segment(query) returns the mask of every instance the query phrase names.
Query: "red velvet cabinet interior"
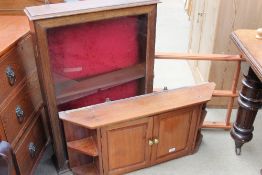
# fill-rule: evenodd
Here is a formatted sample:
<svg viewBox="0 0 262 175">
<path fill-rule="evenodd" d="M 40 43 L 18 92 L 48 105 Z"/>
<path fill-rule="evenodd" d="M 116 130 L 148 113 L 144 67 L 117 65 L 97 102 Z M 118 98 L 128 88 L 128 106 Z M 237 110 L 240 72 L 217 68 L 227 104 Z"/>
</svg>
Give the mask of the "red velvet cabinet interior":
<svg viewBox="0 0 262 175">
<path fill-rule="evenodd" d="M 34 39 L 34 45 L 38 74 L 41 86 L 41 90 L 49 113 L 49 117 L 52 134 L 54 151 L 56 156 L 59 170 L 63 170 L 67 168 L 67 154 L 64 143 L 63 129 L 58 118 L 58 112 L 96 104 L 111 100 L 116 100 L 152 92 L 155 38 L 156 8 L 157 0 L 115 0 L 111 1 L 103 0 L 99 1 L 95 0 L 88 0 L 69 3 L 52 4 L 42 6 L 28 7 L 24 10 L 30 20 L 31 33 Z"/>
</svg>

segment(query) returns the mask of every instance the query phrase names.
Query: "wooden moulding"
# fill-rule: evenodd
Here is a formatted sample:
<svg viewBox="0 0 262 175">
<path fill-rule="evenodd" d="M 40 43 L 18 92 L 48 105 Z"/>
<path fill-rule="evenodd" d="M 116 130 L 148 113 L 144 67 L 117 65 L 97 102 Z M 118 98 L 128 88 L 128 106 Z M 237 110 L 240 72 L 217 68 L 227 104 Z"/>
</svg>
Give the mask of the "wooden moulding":
<svg viewBox="0 0 262 175">
<path fill-rule="evenodd" d="M 157 114 L 184 107 L 209 101 L 211 99 L 212 93 L 215 87 L 215 83 L 207 83 L 200 85 L 196 86 L 177 89 L 164 92 L 158 92 L 126 99 L 118 100 L 114 101 L 82 108 L 61 112 L 59 114 L 60 119 L 61 119 L 86 128 L 93 129 L 112 124 L 140 118 Z"/>
<path fill-rule="evenodd" d="M 46 5 L 30 7 L 26 7 L 25 10 L 24 10 L 30 20 L 35 20 L 51 18 L 62 16 L 68 16 L 78 14 L 88 13 L 102 11 L 118 9 L 125 8 L 141 6 L 155 4 L 159 2 L 158 0 L 113 0 L 115 1 L 101 0 L 98 4 L 97 0 L 89 0 L 87 1 L 82 1 L 74 2 L 74 6 L 71 5 L 71 3 L 63 3 Z"/>
<path fill-rule="evenodd" d="M 69 148 L 84 154 L 95 157 L 98 156 L 98 151 L 97 146 L 93 137 L 91 135 L 90 137 L 79 140 L 68 142 L 67 143 L 68 148 Z"/>
<path fill-rule="evenodd" d="M 90 163 L 92 164 L 88 164 L 80 166 L 79 166 L 72 168 L 72 172 L 77 175 L 99 175 L 99 173 L 95 165 L 96 164 Z"/>
<path fill-rule="evenodd" d="M 64 87 L 62 86 L 68 86 L 67 84 L 70 84 L 69 87 L 63 89 L 58 92 L 57 98 L 57 102 L 58 104 L 62 104 L 85 96 L 88 95 L 95 93 L 99 90 L 101 90 L 109 88 L 135 80 L 141 78 L 145 77 L 145 65 L 141 64 L 132 67 L 126 68 L 112 72 L 107 73 L 82 80 L 78 81 L 70 80 L 58 86 Z"/>
<path fill-rule="evenodd" d="M 165 52 L 161 53 L 156 53 L 155 56 L 156 59 L 167 59 L 184 60 L 198 60 L 215 61 L 246 61 L 239 55 L 233 55 L 215 54 L 198 54 L 180 53 Z"/>
</svg>

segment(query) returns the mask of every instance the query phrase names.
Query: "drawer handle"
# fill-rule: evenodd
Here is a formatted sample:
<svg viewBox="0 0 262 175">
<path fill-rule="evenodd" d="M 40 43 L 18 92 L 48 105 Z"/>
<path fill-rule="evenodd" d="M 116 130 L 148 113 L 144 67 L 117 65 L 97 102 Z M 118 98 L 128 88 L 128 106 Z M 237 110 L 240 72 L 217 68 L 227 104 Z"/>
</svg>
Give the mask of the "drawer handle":
<svg viewBox="0 0 262 175">
<path fill-rule="evenodd" d="M 10 66 L 9 65 L 6 69 L 6 75 L 10 86 L 13 86 L 15 84 L 16 80 L 15 72 L 14 71 L 12 67 Z"/>
<path fill-rule="evenodd" d="M 17 118 L 20 123 L 23 121 L 24 117 L 24 112 L 20 106 L 16 106 L 16 114 Z"/>
<path fill-rule="evenodd" d="M 36 156 L 36 152 L 37 150 L 36 145 L 32 142 L 30 142 L 28 147 L 29 153 L 32 159 L 33 158 Z"/>
</svg>

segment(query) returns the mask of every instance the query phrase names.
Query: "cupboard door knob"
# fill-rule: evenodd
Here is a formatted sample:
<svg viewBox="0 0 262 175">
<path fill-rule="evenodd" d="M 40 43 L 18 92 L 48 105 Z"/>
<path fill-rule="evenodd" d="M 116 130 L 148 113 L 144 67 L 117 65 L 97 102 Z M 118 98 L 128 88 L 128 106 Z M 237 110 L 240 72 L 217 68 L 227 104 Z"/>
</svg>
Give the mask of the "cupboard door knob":
<svg viewBox="0 0 262 175">
<path fill-rule="evenodd" d="M 155 143 L 151 140 L 148 141 L 149 146 L 151 146 Z"/>
<path fill-rule="evenodd" d="M 155 138 L 153 142 L 155 143 L 153 144 L 158 144 L 159 142 L 159 140 Z"/>
<path fill-rule="evenodd" d="M 17 118 L 20 123 L 23 121 L 24 117 L 24 112 L 20 106 L 16 106 L 16 110 L 15 108 L 16 112 L 16 114 Z"/>
<path fill-rule="evenodd" d="M 14 71 L 12 67 L 10 66 L 9 65 L 6 69 L 6 75 L 10 86 L 13 86 L 15 84 L 16 80 L 15 72 Z"/>
<path fill-rule="evenodd" d="M 34 158 L 36 154 L 37 149 L 35 144 L 32 142 L 30 142 L 28 147 L 29 153 L 32 159 L 33 158 Z"/>
</svg>

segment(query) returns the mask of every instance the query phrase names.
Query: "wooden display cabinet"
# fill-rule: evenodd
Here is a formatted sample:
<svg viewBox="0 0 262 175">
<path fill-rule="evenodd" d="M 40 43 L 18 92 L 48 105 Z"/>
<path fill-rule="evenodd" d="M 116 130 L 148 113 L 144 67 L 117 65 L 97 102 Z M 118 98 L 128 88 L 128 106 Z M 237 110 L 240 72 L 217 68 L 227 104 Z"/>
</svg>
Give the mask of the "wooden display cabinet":
<svg viewBox="0 0 262 175">
<path fill-rule="evenodd" d="M 156 8 L 157 0 L 116 0 L 112 1 L 102 0 L 89 0 L 69 3 L 53 4 L 42 6 L 28 7 L 24 10 L 30 21 L 31 33 L 34 39 L 34 44 L 38 74 L 41 85 L 41 88 L 49 114 L 50 123 L 52 132 L 54 150 L 57 160 L 59 170 L 67 169 L 67 153 L 65 149 L 64 139 L 63 133 L 58 116 L 58 112 L 101 103 L 105 101 L 121 99 L 152 92 L 155 38 Z M 74 126 L 69 125 L 65 125 L 65 130 L 74 132 Z M 92 133 L 88 130 L 83 129 L 83 133 L 86 137 Z"/>
<path fill-rule="evenodd" d="M 73 173 L 81 175 L 82 174 L 104 174 L 109 175 L 122 174 L 146 167 L 186 155 L 194 153 L 201 142 L 202 134 L 201 136 L 200 129 L 206 113 L 204 109 L 206 102 L 210 100 L 215 86 L 212 82 L 202 85 L 155 93 L 124 99 L 67 111 L 63 111 L 58 114 L 63 121 L 65 134 L 69 156 L 69 163 Z"/>
</svg>

